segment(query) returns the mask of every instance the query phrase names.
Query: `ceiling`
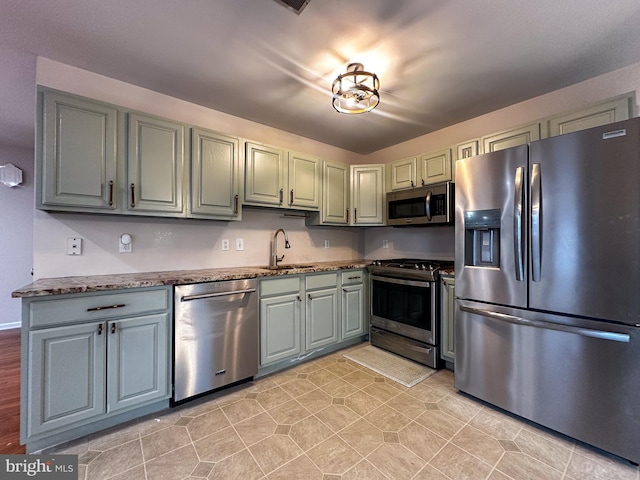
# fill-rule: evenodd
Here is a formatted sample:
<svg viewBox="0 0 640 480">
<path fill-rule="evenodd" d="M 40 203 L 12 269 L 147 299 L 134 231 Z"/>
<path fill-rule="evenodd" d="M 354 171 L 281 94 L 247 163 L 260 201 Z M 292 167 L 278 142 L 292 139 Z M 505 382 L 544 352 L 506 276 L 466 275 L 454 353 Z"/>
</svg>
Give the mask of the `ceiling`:
<svg viewBox="0 0 640 480">
<path fill-rule="evenodd" d="M 311 0 L 300 16 L 273 0 L 0 0 L 0 47 L 42 56 L 358 153 L 366 154 L 582 80 L 640 61 L 640 2 L 636 0 L 532 0 Z M 373 112 L 357 115 L 338 114 L 331 106 L 331 83 L 354 60 L 379 76 L 381 83 L 381 103 Z"/>
</svg>

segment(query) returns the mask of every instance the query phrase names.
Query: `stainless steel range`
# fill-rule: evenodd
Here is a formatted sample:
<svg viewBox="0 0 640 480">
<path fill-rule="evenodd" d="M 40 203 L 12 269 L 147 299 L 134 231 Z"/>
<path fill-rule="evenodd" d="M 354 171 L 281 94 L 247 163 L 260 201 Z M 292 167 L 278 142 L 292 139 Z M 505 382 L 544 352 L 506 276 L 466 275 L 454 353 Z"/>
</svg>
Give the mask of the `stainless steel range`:
<svg viewBox="0 0 640 480">
<path fill-rule="evenodd" d="M 440 326 L 439 321 L 439 273 L 442 268 L 453 268 L 453 262 L 435 261 L 420 259 L 393 259 L 391 260 L 377 260 L 367 267 L 370 273 L 371 317 L 370 340 L 371 344 L 434 368 L 438 367 L 439 352 L 438 347 Z"/>
</svg>

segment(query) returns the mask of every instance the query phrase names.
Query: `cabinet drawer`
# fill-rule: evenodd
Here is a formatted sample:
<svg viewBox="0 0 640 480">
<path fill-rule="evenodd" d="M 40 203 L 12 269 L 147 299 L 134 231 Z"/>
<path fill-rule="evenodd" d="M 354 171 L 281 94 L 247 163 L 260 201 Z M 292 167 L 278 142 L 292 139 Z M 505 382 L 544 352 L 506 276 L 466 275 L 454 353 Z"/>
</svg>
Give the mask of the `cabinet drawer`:
<svg viewBox="0 0 640 480">
<path fill-rule="evenodd" d="M 277 294 L 292 293 L 296 293 L 300 291 L 300 277 L 296 275 L 294 276 L 288 276 L 284 278 L 262 280 L 260 284 L 260 296 L 267 296 Z"/>
<path fill-rule="evenodd" d="M 345 271 L 341 273 L 341 281 L 342 285 L 354 284 L 363 283 L 365 274 L 363 270 L 348 270 L 350 271 Z"/>
<path fill-rule="evenodd" d="M 306 275 L 306 289 L 312 289 L 332 287 L 336 287 L 337 283 L 337 273 L 328 273 L 330 274 Z"/>
<path fill-rule="evenodd" d="M 107 294 L 86 294 L 78 296 L 67 297 L 61 296 L 51 297 L 41 300 L 32 300 L 29 304 L 29 328 L 47 327 L 60 324 L 67 324 L 105 319 L 124 316 L 129 316 L 151 311 L 166 310 L 171 307 L 171 298 L 168 287 L 158 289 L 148 290 L 118 291 Z"/>
</svg>

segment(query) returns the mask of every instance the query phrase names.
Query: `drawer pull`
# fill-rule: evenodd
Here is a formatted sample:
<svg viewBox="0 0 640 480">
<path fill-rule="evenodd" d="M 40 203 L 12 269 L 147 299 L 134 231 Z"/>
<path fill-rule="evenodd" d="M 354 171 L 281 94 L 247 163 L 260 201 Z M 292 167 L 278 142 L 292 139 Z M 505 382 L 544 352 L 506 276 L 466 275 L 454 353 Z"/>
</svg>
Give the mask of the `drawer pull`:
<svg viewBox="0 0 640 480">
<path fill-rule="evenodd" d="M 126 306 L 126 304 L 115 304 L 117 305 L 104 306 L 88 308 L 87 312 L 99 311 L 109 309 L 114 309 L 121 308 Z"/>
<path fill-rule="evenodd" d="M 361 277 L 359 276 L 352 276 L 347 278 L 349 279 L 347 280 L 361 280 Z"/>
</svg>

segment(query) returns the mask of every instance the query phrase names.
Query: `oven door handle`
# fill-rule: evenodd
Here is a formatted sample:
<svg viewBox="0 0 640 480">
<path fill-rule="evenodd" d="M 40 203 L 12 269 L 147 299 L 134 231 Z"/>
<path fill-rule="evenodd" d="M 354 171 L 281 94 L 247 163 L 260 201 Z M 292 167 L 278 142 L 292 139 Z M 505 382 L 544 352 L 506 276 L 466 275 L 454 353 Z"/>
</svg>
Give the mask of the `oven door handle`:
<svg viewBox="0 0 640 480">
<path fill-rule="evenodd" d="M 377 275 L 370 276 L 370 280 L 376 280 L 387 283 L 392 283 L 402 285 L 414 286 L 426 288 L 430 287 L 432 282 L 428 281 L 422 281 L 402 279 L 390 277 L 381 276 Z"/>
</svg>

